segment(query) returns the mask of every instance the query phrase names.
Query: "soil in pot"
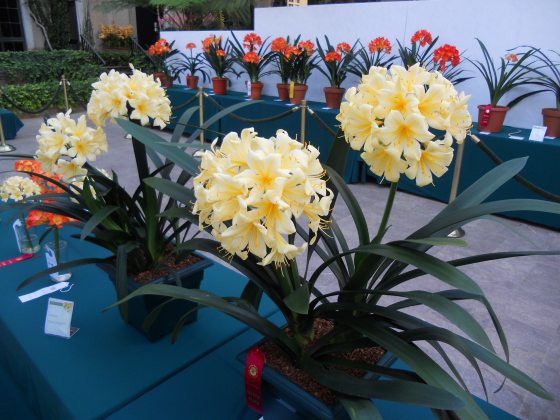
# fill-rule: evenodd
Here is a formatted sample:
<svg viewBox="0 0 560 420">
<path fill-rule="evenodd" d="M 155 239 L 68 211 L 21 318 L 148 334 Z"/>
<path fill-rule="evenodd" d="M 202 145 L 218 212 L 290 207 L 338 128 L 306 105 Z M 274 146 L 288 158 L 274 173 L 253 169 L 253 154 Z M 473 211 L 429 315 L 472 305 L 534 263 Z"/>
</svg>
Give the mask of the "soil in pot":
<svg viewBox="0 0 560 420">
<path fill-rule="evenodd" d="M 334 405 L 337 401 L 335 394 L 330 390 L 317 382 L 313 379 L 304 371 L 294 366 L 291 361 L 282 349 L 272 342 L 266 341 L 259 347 L 264 354 L 267 366 L 277 371 L 312 395 L 316 398 L 328 405 Z M 371 364 L 377 363 L 385 353 L 384 348 L 376 347 L 359 348 L 352 351 L 338 354 L 339 357 L 343 357 L 349 360 L 364 362 Z M 315 334 L 315 341 L 333 329 L 333 323 L 328 320 L 317 319 L 314 324 Z M 357 369 L 340 369 L 351 375 L 358 377 L 364 376 L 365 372 Z"/>
<path fill-rule="evenodd" d="M 543 118 L 543 125 L 547 127 L 546 136 L 556 137 L 560 137 L 560 110 L 553 108 L 546 108 L 542 110 Z"/>
<path fill-rule="evenodd" d="M 324 90 L 326 106 L 333 109 L 338 109 L 340 107 L 345 90 L 344 88 L 325 87 Z"/>
<path fill-rule="evenodd" d="M 289 84 L 278 83 L 277 86 L 278 94 L 278 98 L 283 101 L 288 101 L 289 99 Z"/>
<path fill-rule="evenodd" d="M 478 107 L 479 111 L 478 116 L 478 125 L 477 127 L 478 131 L 489 132 L 499 132 L 502 130 L 507 111 L 509 110 L 509 107 L 505 107 L 499 106 L 493 107 L 489 105 L 479 105 Z"/>
</svg>

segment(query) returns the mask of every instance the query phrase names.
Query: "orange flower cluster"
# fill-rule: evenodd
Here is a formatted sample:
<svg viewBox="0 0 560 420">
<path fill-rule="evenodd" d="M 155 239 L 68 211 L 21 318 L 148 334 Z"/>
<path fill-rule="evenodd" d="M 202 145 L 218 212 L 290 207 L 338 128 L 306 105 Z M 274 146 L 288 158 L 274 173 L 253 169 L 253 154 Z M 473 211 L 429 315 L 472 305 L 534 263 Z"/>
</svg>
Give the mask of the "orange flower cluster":
<svg viewBox="0 0 560 420">
<path fill-rule="evenodd" d="M 58 228 L 62 228 L 64 224 L 75 221 L 76 220 L 68 217 L 39 210 L 31 210 L 26 219 L 26 228 L 29 229 L 38 226 L 46 224 Z"/>
<path fill-rule="evenodd" d="M 510 54 L 506 54 L 504 58 L 505 58 L 506 61 L 514 63 L 520 60 L 517 54 L 513 53 L 508 53 Z"/>
<path fill-rule="evenodd" d="M 210 51 L 210 47 L 213 43 L 217 48 L 221 43 L 222 37 L 220 36 L 216 37 L 214 34 L 210 35 L 204 39 L 203 38 L 202 44 L 203 50 L 208 53 Z"/>
<path fill-rule="evenodd" d="M 352 48 L 351 47 L 348 43 L 344 42 L 340 42 L 342 43 L 337 44 L 336 48 L 336 52 L 341 53 L 346 53 L 350 52 Z"/>
<path fill-rule="evenodd" d="M 455 46 L 449 44 L 445 44 L 434 51 L 433 58 L 434 62 L 438 63 L 441 71 L 445 71 L 446 67 L 446 63 L 449 61 L 453 67 L 457 66 L 460 62 L 460 56 L 459 52 Z"/>
<path fill-rule="evenodd" d="M 432 42 L 432 37 L 431 33 L 426 30 L 419 30 L 415 32 L 411 38 L 411 43 L 420 42 L 420 46 L 424 47 L 425 45 L 433 43 Z"/>
<path fill-rule="evenodd" d="M 161 38 L 148 48 L 148 53 L 152 56 L 157 55 L 162 56 L 171 52 L 171 48 L 169 43 L 166 39 L 162 38 Z"/>
<path fill-rule="evenodd" d="M 342 59 L 341 54 L 337 52 L 333 51 L 329 52 L 325 55 L 325 62 L 336 62 L 334 61 L 340 62 Z"/>
<path fill-rule="evenodd" d="M 374 39 L 368 44 L 368 48 L 370 53 L 379 52 L 391 53 L 392 49 L 391 43 L 390 42 L 387 38 L 383 37 L 378 37 Z"/>
<path fill-rule="evenodd" d="M 216 50 L 216 55 L 220 57 L 224 57 L 226 54 L 224 50 L 223 49 L 220 49 Z"/>
<path fill-rule="evenodd" d="M 274 39 L 271 44 L 271 51 L 285 53 L 285 50 L 290 47 L 290 46 L 286 40 L 286 39 L 282 37 L 277 37 L 279 38 Z"/>
<path fill-rule="evenodd" d="M 244 37 L 243 41 L 243 45 L 249 52 L 253 52 L 256 48 L 256 47 L 260 47 L 262 44 L 262 40 L 260 36 L 259 36 L 255 33 L 249 33 Z"/>
<path fill-rule="evenodd" d="M 43 171 L 40 162 L 33 160 L 17 160 L 14 164 L 14 170 L 19 171 L 32 173 L 45 176 L 56 180 L 57 181 L 61 181 L 62 179 L 61 175 L 57 174 L 54 175 L 48 172 Z M 52 193 L 60 193 L 64 192 L 61 188 L 43 178 L 36 175 L 30 175 L 31 180 L 41 187 L 41 194 Z"/>
<path fill-rule="evenodd" d="M 260 60 L 260 59 L 259 55 L 255 52 L 254 51 L 250 51 L 245 54 L 243 58 L 243 62 L 247 63 L 251 63 L 258 64 Z"/>
<path fill-rule="evenodd" d="M 309 57 L 310 56 L 314 53 L 313 52 L 315 47 L 314 46 L 313 42 L 310 40 L 305 40 L 307 41 L 302 41 L 298 43 L 297 48 L 298 48 L 303 52 L 304 49 Z"/>
<path fill-rule="evenodd" d="M 192 50 L 192 49 L 196 48 L 196 44 L 193 42 L 188 42 L 186 45 L 186 49 L 188 49 Z"/>
</svg>

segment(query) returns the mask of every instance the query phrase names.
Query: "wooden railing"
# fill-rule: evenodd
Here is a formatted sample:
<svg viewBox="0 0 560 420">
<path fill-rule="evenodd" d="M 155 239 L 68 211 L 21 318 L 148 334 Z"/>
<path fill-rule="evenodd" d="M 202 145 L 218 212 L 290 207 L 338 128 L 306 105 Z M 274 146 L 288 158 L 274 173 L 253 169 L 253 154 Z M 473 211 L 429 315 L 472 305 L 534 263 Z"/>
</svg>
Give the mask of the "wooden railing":
<svg viewBox="0 0 560 420">
<path fill-rule="evenodd" d="M 81 34 L 80 35 L 80 47 L 82 50 L 89 51 L 94 57 L 96 61 L 100 64 L 105 67 L 108 65 L 105 61 L 96 50 L 93 44 Z"/>
</svg>

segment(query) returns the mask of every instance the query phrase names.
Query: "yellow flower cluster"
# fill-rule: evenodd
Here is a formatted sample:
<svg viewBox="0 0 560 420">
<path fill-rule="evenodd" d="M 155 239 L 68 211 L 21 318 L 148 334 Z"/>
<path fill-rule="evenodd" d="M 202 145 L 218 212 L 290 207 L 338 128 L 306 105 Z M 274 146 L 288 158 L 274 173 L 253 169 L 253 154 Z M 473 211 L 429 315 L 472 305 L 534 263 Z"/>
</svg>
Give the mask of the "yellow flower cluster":
<svg viewBox="0 0 560 420">
<path fill-rule="evenodd" d="M 287 236 L 296 232 L 294 220 L 302 216 L 307 218 L 309 229 L 316 234 L 330 210 L 333 194 L 326 186 L 323 169 L 318 159 L 319 151 L 311 145 L 305 145 L 293 139 L 283 130 L 278 130 L 275 137 L 268 139 L 260 137 L 251 128 L 242 130 L 240 137 L 237 133 L 230 133 L 224 137 L 221 147 L 212 146 L 212 150 L 201 152 L 201 172 L 194 180 L 195 204 L 192 212 L 199 215 L 200 227 L 210 226 L 213 234 L 227 252 L 246 259 L 250 253 L 261 259 L 262 266 L 272 263 L 279 265 L 305 252 L 308 243 L 298 246 L 288 243 Z"/>
<path fill-rule="evenodd" d="M 20 176 L 12 176 L 3 181 L 0 185 L 0 199 L 5 202 L 9 200 L 19 201 L 28 197 L 38 195 L 42 193 L 41 187 L 29 178 Z"/>
<path fill-rule="evenodd" d="M 114 24 L 108 25 L 100 24 L 99 37 L 102 40 L 113 38 L 117 38 L 122 40 L 130 38 L 133 34 L 133 29 L 132 25 L 127 25 L 121 26 Z"/>
<path fill-rule="evenodd" d="M 132 119 L 140 121 L 142 125 L 147 125 L 152 118 L 154 125 L 164 129 L 169 122 L 171 111 L 170 101 L 167 97 L 163 88 L 153 77 L 135 69 L 131 65 L 133 72 L 131 76 L 111 70 L 108 74 L 104 73 L 100 76 L 100 80 L 92 84 L 94 89 L 87 107 L 87 114 L 91 121 L 100 126 L 104 126 L 108 118 L 113 122 L 115 118 L 128 116 Z"/>
<path fill-rule="evenodd" d="M 60 175 L 65 182 L 75 182 L 77 177 L 83 177 L 88 171 L 82 166 L 88 161 L 94 161 L 98 155 L 107 152 L 107 143 L 106 136 L 102 128 L 92 128 L 87 126 L 86 117 L 82 115 L 77 121 L 70 117 L 71 110 L 66 113 L 60 113 L 54 118 L 48 119 L 46 123 L 42 124 L 36 137 L 39 147 L 36 153 L 37 159 L 41 164 L 43 170 L 50 173 Z"/>
<path fill-rule="evenodd" d="M 429 72 L 417 64 L 407 70 L 394 64 L 389 71 L 382 67 L 372 67 L 359 86 L 350 88 L 345 96 L 346 101 L 341 106 L 341 110 L 337 118 L 351 147 L 356 150 L 363 150 L 361 157 L 376 175 L 385 177 L 388 181 L 397 182 L 403 172 L 411 180 L 415 179 L 418 186 L 424 186 L 433 182 L 432 174 L 439 177 L 445 173 L 453 158 L 452 142 L 453 138 L 459 143 L 463 141 L 472 124 L 471 118 L 467 108 L 467 103 L 470 97 L 456 91 L 452 83 L 436 71 Z M 442 139 L 437 139 L 429 128 L 446 132 Z"/>
</svg>

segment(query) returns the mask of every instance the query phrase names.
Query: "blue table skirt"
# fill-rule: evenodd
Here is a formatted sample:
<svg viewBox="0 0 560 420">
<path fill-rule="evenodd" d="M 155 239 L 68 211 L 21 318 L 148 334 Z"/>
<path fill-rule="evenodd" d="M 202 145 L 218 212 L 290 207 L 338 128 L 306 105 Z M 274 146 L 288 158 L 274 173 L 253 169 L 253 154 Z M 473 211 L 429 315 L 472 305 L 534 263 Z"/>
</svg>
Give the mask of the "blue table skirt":
<svg viewBox="0 0 560 420">
<path fill-rule="evenodd" d="M 2 127 L 4 131 L 4 135 L 6 140 L 10 140 L 15 138 L 20 128 L 23 127 L 23 124 L 19 118 L 12 112 L 2 108 L 0 108 L 0 116 L 2 124 Z"/>
<path fill-rule="evenodd" d="M 266 137 L 274 136 L 278 129 L 285 129 L 292 138 L 300 138 L 301 128 L 301 111 L 299 110 L 277 120 L 259 123 L 250 123 L 231 117 L 225 117 L 211 127 L 211 131 L 207 132 L 206 138 L 211 139 L 218 137 L 217 133 L 226 134 L 233 131 L 239 133 L 245 128 L 253 127 L 261 136 Z M 243 118 L 258 119 L 267 118 L 281 114 L 293 107 L 287 100 L 282 102 L 273 97 L 264 96 L 261 102 L 238 110 L 233 113 Z M 335 138 L 311 116 L 306 115 L 306 140 L 319 149 L 321 162 L 326 161 Z M 197 94 L 195 90 L 176 85 L 167 90 L 173 108 L 178 107 L 179 109 L 173 111 L 173 117 L 169 128 L 174 128 L 177 118 L 189 107 L 199 105 L 197 100 L 186 106 L 181 106 Z M 205 97 L 204 104 L 204 116 L 205 120 L 216 114 L 221 107 L 226 107 L 247 101 L 247 97 L 242 93 L 229 91 L 227 95 L 214 95 L 210 92 L 212 99 L 219 103 L 219 107 L 209 99 Z M 350 151 L 347 160 L 344 176 L 345 181 L 349 183 L 365 181 L 366 168 L 362 163 L 358 152 Z M 324 123 L 336 132 L 339 125 L 335 118 L 339 111 L 338 109 L 324 109 L 324 103 L 308 102 L 308 105 Z M 191 120 L 198 125 L 198 113 Z M 185 132 L 192 132 L 192 128 L 186 127 Z"/>
<path fill-rule="evenodd" d="M 38 280 L 17 293 L 15 287 L 29 275 L 45 267 L 43 256 L 39 254 L 32 259 L 1 268 L 0 297 L 0 360 L 21 392 L 28 406 L 40 417 L 61 419 L 106 417 L 151 390 L 248 329 L 245 325 L 214 310 L 204 309 L 200 311 L 198 321 L 185 327 L 175 345 L 166 337 L 152 344 L 139 332 L 122 322 L 115 308 L 105 313 L 101 310 L 115 301 L 115 292 L 106 274 L 95 266 L 81 267 L 73 270 L 71 282 L 75 284 L 69 293 L 56 293 L 22 304 L 16 297 L 51 284 L 47 279 Z M 72 325 L 80 328 L 79 332 L 69 340 L 45 335 L 43 331 L 48 296 L 75 301 Z M 221 265 L 215 264 L 206 271 L 202 287 L 221 296 L 239 296 L 246 279 Z M 71 258 L 102 255 L 98 248 L 75 239 L 70 239 Z M 12 232 L 3 226 L 3 246 L 0 250 L 0 261 L 18 255 Z M 268 316 L 275 311 L 270 303 L 261 311 Z M 184 389 L 180 395 L 189 395 Z"/>
</svg>

